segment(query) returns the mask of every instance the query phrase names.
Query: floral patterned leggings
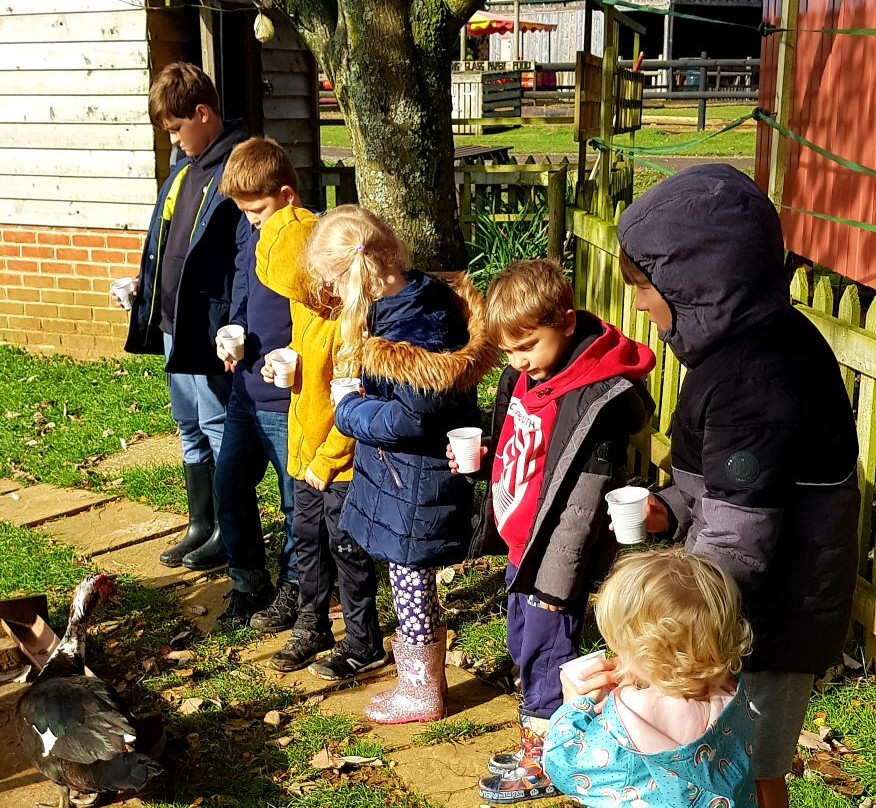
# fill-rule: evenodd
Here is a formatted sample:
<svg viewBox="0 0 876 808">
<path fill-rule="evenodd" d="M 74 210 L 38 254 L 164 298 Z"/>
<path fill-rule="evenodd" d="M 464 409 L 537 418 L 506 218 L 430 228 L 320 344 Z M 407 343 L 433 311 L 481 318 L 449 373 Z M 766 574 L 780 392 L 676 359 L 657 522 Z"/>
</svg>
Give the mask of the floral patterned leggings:
<svg viewBox="0 0 876 808">
<path fill-rule="evenodd" d="M 435 569 L 414 569 L 391 563 L 389 565 L 390 580 L 395 609 L 399 622 L 399 632 L 405 644 L 419 646 L 430 645 L 437 641 L 437 634 L 440 624 L 440 614 Z"/>
</svg>

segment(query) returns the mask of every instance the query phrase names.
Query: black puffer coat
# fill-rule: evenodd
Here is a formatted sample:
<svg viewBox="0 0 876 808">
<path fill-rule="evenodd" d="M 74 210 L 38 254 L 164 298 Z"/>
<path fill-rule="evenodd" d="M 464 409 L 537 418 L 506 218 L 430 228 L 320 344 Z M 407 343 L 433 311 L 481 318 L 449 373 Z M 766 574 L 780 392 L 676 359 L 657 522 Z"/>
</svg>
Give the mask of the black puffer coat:
<svg viewBox="0 0 876 808">
<path fill-rule="evenodd" d="M 860 502 L 856 476 L 857 442 L 851 407 L 834 356 L 817 329 L 790 304 L 790 271 L 784 266 L 781 227 L 774 206 L 749 178 L 727 165 L 708 165 L 685 170 L 642 196 L 622 214 L 618 234 L 622 249 L 649 277 L 673 310 L 673 329 L 660 335 L 688 368 L 672 423 L 673 487 L 662 492 L 689 550 L 716 559 L 739 583 L 756 638 L 749 669 L 820 673 L 839 656 L 849 623 L 857 566 L 857 524 Z"/>
</svg>

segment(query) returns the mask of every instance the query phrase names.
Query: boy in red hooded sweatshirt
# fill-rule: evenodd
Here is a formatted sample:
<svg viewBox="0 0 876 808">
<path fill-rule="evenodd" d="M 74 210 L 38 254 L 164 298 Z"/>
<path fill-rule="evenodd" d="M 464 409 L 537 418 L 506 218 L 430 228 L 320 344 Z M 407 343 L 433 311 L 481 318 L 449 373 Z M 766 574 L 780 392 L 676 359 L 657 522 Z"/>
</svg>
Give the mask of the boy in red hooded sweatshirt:
<svg viewBox="0 0 876 808">
<path fill-rule="evenodd" d="M 507 642 L 511 657 L 520 670 L 523 700 L 520 710 L 521 748 L 516 754 L 494 756 L 489 765 L 492 775 L 479 782 L 480 797 L 494 803 L 513 803 L 555 793 L 541 766 L 541 747 L 551 714 L 563 703 L 559 666 L 577 656 L 581 624 L 589 593 L 604 576 L 615 557 L 617 545 L 609 528 L 605 493 L 624 484 L 629 437 L 643 429 L 655 405 L 640 381 L 655 365 L 653 352 L 587 312 L 574 310 L 572 289 L 556 261 L 535 260 L 512 263 L 494 279 L 487 293 L 487 335 L 507 354 L 508 364 L 499 381 L 492 423 L 492 472 L 479 536 L 482 549 L 501 537 L 509 554 Z M 448 447 L 452 469 L 457 464 Z"/>
</svg>

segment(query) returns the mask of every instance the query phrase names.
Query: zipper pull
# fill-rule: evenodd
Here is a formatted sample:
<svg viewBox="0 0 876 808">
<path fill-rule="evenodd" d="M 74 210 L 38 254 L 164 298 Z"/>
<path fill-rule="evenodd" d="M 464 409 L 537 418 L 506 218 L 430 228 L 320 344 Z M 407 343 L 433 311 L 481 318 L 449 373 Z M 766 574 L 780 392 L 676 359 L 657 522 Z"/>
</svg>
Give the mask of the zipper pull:
<svg viewBox="0 0 876 808">
<path fill-rule="evenodd" d="M 402 488 L 403 486 L 402 481 L 397 471 L 386 457 L 383 448 L 379 446 L 378 451 L 378 455 L 380 459 L 387 467 L 397 487 Z"/>
</svg>

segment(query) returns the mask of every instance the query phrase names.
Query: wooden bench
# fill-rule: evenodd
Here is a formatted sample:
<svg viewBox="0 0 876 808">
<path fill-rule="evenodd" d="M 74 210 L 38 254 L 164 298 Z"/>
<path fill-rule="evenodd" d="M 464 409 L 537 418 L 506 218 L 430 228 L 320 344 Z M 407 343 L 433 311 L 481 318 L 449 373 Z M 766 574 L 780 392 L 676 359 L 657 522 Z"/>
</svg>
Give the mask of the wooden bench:
<svg viewBox="0 0 876 808">
<path fill-rule="evenodd" d="M 487 160 L 491 160 L 496 164 L 509 164 L 511 160 L 509 153 L 513 146 L 474 146 L 464 146 L 455 148 L 454 157 L 455 161 L 467 165 L 472 165 L 477 162 L 481 162 Z"/>
</svg>

